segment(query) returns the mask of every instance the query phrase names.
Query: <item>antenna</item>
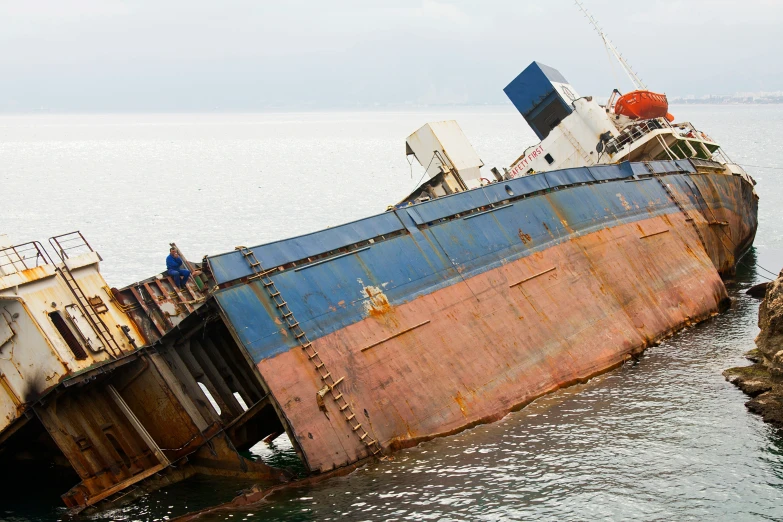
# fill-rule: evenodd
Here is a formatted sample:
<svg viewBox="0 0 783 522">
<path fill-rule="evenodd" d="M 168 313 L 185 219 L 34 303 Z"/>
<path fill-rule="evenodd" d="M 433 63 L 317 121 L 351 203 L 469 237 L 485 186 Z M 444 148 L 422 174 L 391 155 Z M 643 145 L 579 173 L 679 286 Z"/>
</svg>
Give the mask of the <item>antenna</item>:
<svg viewBox="0 0 783 522">
<path fill-rule="evenodd" d="M 598 24 L 594 17 L 591 15 L 579 0 L 574 0 L 576 4 L 601 38 L 608 52 L 614 55 L 617 60 L 636 89 L 640 89 L 647 90 L 646 86 L 639 76 L 635 73 L 630 65 L 621 54 Z"/>
</svg>

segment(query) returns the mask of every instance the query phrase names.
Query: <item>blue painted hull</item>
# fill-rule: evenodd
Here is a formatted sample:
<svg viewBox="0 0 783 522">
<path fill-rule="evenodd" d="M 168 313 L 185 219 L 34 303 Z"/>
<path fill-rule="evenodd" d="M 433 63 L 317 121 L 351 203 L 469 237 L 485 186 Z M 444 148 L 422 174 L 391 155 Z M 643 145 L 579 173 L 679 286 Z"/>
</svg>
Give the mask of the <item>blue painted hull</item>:
<svg viewBox="0 0 783 522">
<path fill-rule="evenodd" d="M 697 169 L 688 161 L 676 161 L 570 169 L 529 176 L 398 209 L 316 233 L 210 257 L 207 261 L 219 288 L 213 293 L 227 327 L 255 364 L 309 470 L 324 471 L 354 462 L 370 453 L 369 439 L 386 448 L 399 447 L 495 418 L 545 392 L 612 367 L 661 336 L 716 312 L 727 294 L 718 274 L 729 272 L 754 239 L 758 198 L 747 180 L 724 171 Z M 337 397 L 334 403 L 314 400 L 319 391 Z M 355 435 L 367 431 L 367 440 Z M 393 403 L 403 401 L 404 411 Z"/>
<path fill-rule="evenodd" d="M 644 164 L 628 163 L 617 165 L 563 170 L 524 177 L 389 212 L 318 232 L 251 248 L 264 268 L 287 267 L 271 276 L 311 339 L 316 339 L 359 321 L 365 316 L 363 304 L 370 297 L 357 295 L 357 279 L 368 285 L 382 287 L 392 306 L 403 303 L 493 268 L 596 230 L 678 211 L 675 205 Z M 276 312 L 255 285 L 236 284 L 254 273 L 240 252 L 231 252 L 207 258 L 217 283 L 225 288 L 215 296 L 255 362 L 298 346 L 294 339 L 281 336 Z M 690 210 L 701 211 L 692 187 L 695 170 L 687 160 L 650 163 L 656 173 L 675 172 L 665 177 L 675 186 Z M 746 229 L 756 231 L 755 209 L 727 195 L 723 199 L 704 202 L 714 208 L 724 208 L 747 218 Z M 347 256 L 343 250 L 356 252 Z"/>
</svg>

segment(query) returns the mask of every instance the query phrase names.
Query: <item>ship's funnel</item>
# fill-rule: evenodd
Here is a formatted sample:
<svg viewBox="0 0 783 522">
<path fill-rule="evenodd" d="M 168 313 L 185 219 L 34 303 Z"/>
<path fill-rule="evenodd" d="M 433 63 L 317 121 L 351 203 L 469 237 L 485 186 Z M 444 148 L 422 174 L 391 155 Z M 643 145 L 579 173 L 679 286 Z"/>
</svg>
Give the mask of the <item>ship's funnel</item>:
<svg viewBox="0 0 783 522">
<path fill-rule="evenodd" d="M 573 112 L 572 102 L 580 97 L 558 70 L 534 61 L 509 84 L 504 89 L 505 93 L 525 119 L 529 125 L 541 140 L 545 139 L 551 130 L 557 126 L 564 118 Z"/>
</svg>

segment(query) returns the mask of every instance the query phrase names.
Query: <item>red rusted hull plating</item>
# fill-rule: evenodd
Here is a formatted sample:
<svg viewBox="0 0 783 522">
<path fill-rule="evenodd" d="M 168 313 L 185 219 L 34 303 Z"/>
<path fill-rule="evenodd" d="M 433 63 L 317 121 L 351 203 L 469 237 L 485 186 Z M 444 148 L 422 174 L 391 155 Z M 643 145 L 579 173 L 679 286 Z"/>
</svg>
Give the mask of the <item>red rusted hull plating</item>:
<svg viewBox="0 0 783 522">
<path fill-rule="evenodd" d="M 664 335 L 715 313 L 727 295 L 722 281 L 693 228 L 680 212 L 596 231 L 395 307 L 380 306 L 365 319 L 317 340 L 314 346 L 332 372 L 346 376 L 343 392 L 356 402 L 357 414 L 386 448 L 404 447 L 434 436 L 452 433 L 478 423 L 492 421 L 546 393 L 611 369 Z M 258 367 L 283 410 L 310 467 L 322 471 L 345 465 L 366 455 L 367 449 L 351 433 L 333 402 L 327 402 L 324 413 L 312 398 L 322 386 L 302 350 L 291 350 L 260 362 Z"/>
</svg>

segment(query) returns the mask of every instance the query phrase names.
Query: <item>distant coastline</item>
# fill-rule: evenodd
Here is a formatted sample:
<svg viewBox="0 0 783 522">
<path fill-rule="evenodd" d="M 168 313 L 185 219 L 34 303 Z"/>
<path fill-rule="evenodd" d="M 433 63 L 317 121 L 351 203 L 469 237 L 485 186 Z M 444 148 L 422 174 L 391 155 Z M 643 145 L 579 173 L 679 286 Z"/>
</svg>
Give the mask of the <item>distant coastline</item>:
<svg viewBox="0 0 783 522">
<path fill-rule="evenodd" d="M 693 96 L 677 97 L 668 97 L 671 104 L 695 104 L 718 105 L 753 104 L 755 105 L 772 104 L 783 104 L 783 92 L 775 92 L 773 93 L 764 93 L 725 95 L 710 95 L 697 97 Z"/>
</svg>

